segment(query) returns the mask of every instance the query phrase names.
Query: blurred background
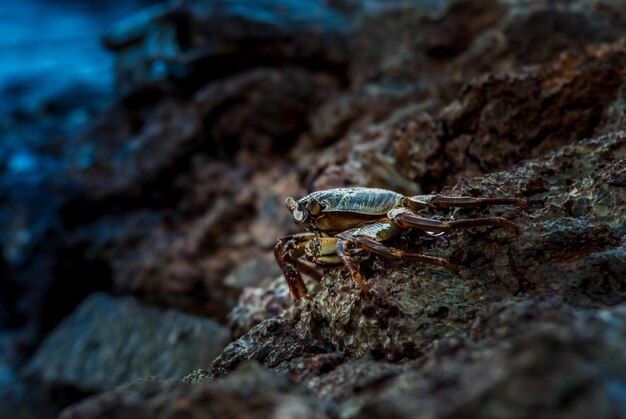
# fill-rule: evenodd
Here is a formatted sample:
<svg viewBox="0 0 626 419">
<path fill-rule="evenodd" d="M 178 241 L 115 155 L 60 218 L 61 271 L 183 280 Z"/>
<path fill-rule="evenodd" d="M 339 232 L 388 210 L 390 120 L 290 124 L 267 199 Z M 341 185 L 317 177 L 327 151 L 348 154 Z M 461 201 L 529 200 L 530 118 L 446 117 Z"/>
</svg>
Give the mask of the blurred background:
<svg viewBox="0 0 626 419">
<path fill-rule="evenodd" d="M 226 345 L 266 319 L 277 316 L 292 304 L 272 252 L 276 238 L 297 231 L 284 208 L 284 198 L 326 188 L 353 185 L 388 188 L 406 194 L 431 193 L 473 176 L 496 172 L 582 139 L 619 130 L 623 126 L 625 5 L 621 1 L 403 0 L 126 0 L 122 1 L 27 0 L 0 5 L 0 377 L 0 417 L 55 417 L 62 409 L 88 397 L 149 375 L 178 380 L 197 368 L 208 368 Z M 621 302 L 620 290 L 593 291 L 589 308 Z M 436 339 L 429 335 L 396 357 L 392 361 L 416 359 Z M 559 294 L 548 286 L 533 286 L 530 295 Z M 504 185 L 507 193 L 532 194 L 532 186 L 524 190 Z M 620 246 L 608 239 L 596 247 Z"/>
<path fill-rule="evenodd" d="M 2 112 L 31 111 L 53 100 L 54 96 L 68 96 L 65 100 L 69 102 L 71 97 L 75 98 L 74 106 L 105 98 L 110 99 L 114 85 L 113 58 L 102 46 L 101 37 L 121 20 L 144 8 L 159 3 L 155 1 L 106 2 L 102 1 L 86 2 L 73 0 L 54 2 L 32 0 L 17 4 L 6 3 L 2 8 L 2 40 L 0 46 L 4 64 L 0 76 L 2 83 Z"/>
</svg>

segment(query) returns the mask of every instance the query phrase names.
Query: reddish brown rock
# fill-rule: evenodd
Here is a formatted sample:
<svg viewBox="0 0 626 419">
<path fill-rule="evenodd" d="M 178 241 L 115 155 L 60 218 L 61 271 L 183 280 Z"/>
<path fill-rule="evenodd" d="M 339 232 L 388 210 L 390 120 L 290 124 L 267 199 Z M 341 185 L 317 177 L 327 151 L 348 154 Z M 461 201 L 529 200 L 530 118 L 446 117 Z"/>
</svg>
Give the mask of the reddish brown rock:
<svg viewBox="0 0 626 419">
<path fill-rule="evenodd" d="M 440 121 L 433 131 L 419 132 L 416 137 L 399 137 L 393 145 L 396 156 L 408 176 L 419 181 L 428 191 L 464 177 L 505 168 L 524 158 L 541 155 L 551 149 L 593 135 L 606 108 L 615 100 L 618 89 L 626 76 L 621 69 L 626 60 L 626 52 L 621 44 L 598 48 L 585 54 L 564 55 L 553 65 L 512 74 L 490 75 L 475 80 L 465 87 L 459 100 L 449 105 L 440 116 Z"/>
</svg>

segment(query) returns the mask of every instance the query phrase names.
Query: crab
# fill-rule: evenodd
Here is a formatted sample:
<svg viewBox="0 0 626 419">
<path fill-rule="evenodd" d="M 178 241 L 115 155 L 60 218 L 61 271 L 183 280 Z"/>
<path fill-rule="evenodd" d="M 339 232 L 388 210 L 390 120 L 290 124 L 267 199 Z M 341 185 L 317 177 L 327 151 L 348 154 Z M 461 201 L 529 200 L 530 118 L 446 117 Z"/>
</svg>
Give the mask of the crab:
<svg viewBox="0 0 626 419">
<path fill-rule="evenodd" d="M 303 226 L 309 231 L 278 238 L 275 248 L 275 256 L 287 282 L 292 299 L 297 301 L 308 293 L 301 275 L 302 271 L 316 277 L 316 270 L 303 260 L 322 266 L 345 265 L 353 279 L 367 295 L 369 290 L 357 265 L 357 257 L 364 252 L 374 253 L 386 258 L 413 261 L 439 266 L 454 271 L 458 270 L 457 266 L 444 259 L 391 247 L 383 243 L 398 236 L 404 229 L 413 228 L 434 235 L 457 229 L 480 226 L 515 227 L 515 223 L 500 217 L 476 218 L 444 221 L 420 216 L 419 211 L 428 209 L 471 208 L 499 205 L 513 205 L 524 209 L 528 207 L 524 200 L 515 197 L 493 198 L 478 198 L 466 196 L 448 196 L 439 194 L 408 196 L 389 190 L 373 188 L 354 187 L 332 189 L 314 192 L 296 201 L 292 197 L 286 198 L 286 205 L 295 223 Z"/>
</svg>

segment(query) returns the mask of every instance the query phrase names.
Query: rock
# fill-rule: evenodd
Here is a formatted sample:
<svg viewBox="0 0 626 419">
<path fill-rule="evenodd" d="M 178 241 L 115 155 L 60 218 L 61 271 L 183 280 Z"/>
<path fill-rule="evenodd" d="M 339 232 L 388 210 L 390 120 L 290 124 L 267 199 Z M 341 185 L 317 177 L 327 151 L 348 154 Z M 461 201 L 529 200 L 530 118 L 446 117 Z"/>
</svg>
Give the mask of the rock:
<svg viewBox="0 0 626 419">
<path fill-rule="evenodd" d="M 252 359 L 302 384 L 315 394 L 314 406 L 330 403 L 323 414 L 342 417 L 412 417 L 417 409 L 431 419 L 455 416 L 503 418 L 515 406 L 514 417 L 586 417 L 592 413 L 605 419 L 618 415 L 623 406 L 618 389 L 626 383 L 623 372 L 626 359 L 615 352 L 626 338 L 623 297 L 624 247 L 626 198 L 620 185 L 623 176 L 622 157 L 626 151 L 626 133 L 620 132 L 574 143 L 539 159 L 524 163 L 511 170 L 462 181 L 448 193 L 470 193 L 500 189 L 500 193 L 524 196 L 531 206 L 528 212 L 495 207 L 490 212 L 517 220 L 518 231 L 461 231 L 449 236 L 445 245 L 439 241 L 425 241 L 419 247 L 430 254 L 447 257 L 465 267 L 459 274 L 428 267 L 374 260 L 368 272 L 368 284 L 375 294 L 367 299 L 340 269 L 327 273 L 312 295 L 280 319 L 265 320 L 228 346 L 208 371 L 199 370 L 185 378 L 185 383 L 138 383 L 87 400 L 66 410 L 67 417 L 108 417 L 123 416 L 132 407 L 148 417 L 153 412 L 180 409 L 179 397 L 216 391 L 238 375 L 232 372 Z M 181 406 L 188 412 L 196 409 L 196 401 L 208 399 L 215 410 L 229 398 L 192 397 Z M 273 395 L 272 385 L 256 383 L 245 401 Z M 225 404 L 247 410 L 247 403 Z M 253 381 L 267 373 L 254 371 Z M 214 383 L 215 378 L 227 376 L 226 381 Z M 292 399 L 281 397 L 283 407 Z M 456 216 L 468 216 L 465 211 L 457 211 Z M 614 308 L 597 309 L 615 304 Z"/>
<path fill-rule="evenodd" d="M 624 343 L 626 332 L 622 326 L 626 313 L 624 305 L 595 312 L 586 311 L 576 312 L 566 308 L 549 308 L 540 303 L 522 303 L 520 307 L 511 302 L 499 307 L 496 318 L 482 319 L 482 327 L 498 327 L 493 321 L 502 321 L 515 330 L 490 336 L 486 344 L 483 336 L 480 344 L 471 344 L 452 354 L 433 355 L 423 364 L 399 375 L 385 383 L 383 389 L 375 385 L 341 407 L 344 417 L 374 418 L 383 415 L 400 418 L 412 417 L 417 409 L 424 418 L 446 418 L 454 416 L 490 418 L 510 417 L 515 418 L 583 418 L 591 416 L 602 418 L 621 417 L 625 405 L 620 393 L 626 383 L 625 366 L 626 359 L 619 349 Z"/>
<path fill-rule="evenodd" d="M 586 54 L 564 55 L 552 65 L 510 74 L 490 75 L 476 79 L 465 86 L 459 100 L 446 107 L 430 131 L 417 133 L 417 142 L 413 130 L 397 135 L 392 146 L 396 162 L 408 177 L 419 181 L 425 190 L 432 190 L 454 182 L 463 176 L 471 176 L 504 168 L 521 159 L 540 155 L 559 146 L 593 135 L 606 108 L 615 100 L 619 86 L 624 82 L 623 76 L 615 72 L 626 60 L 626 51 L 621 43 L 601 47 Z"/>
<path fill-rule="evenodd" d="M 132 205 L 132 201 L 150 193 L 157 202 L 168 192 L 173 193 L 166 185 L 160 184 L 160 190 L 149 186 L 159 184 L 161 179 L 167 179 L 179 170 L 178 166 L 197 146 L 197 138 L 201 117 L 191 104 L 170 98 L 157 99 L 150 105 L 138 112 L 134 108 L 134 104 L 121 102 L 114 105 L 101 114 L 97 120 L 74 141 L 73 148 L 69 151 L 67 171 L 81 189 L 81 194 L 73 201 L 67 202 L 62 209 L 65 217 L 76 224 L 87 221 L 98 215 L 96 207 L 90 206 L 90 202 L 101 202 L 109 200 L 111 207 Z M 91 210 L 85 213 L 85 207 Z"/>
<path fill-rule="evenodd" d="M 606 419 L 619 414 L 624 404 L 614 389 L 626 383 L 624 375 L 614 376 L 613 370 L 623 371 L 624 357 L 612 355 L 615 348 L 622 347 L 626 334 L 619 326 L 625 313 L 623 303 L 612 309 L 594 310 L 623 302 L 626 197 L 622 183 L 626 133 L 620 132 L 568 145 L 540 159 L 521 164 L 513 170 L 464 180 L 448 193 L 458 194 L 499 189 L 501 193 L 524 196 L 531 205 L 528 213 L 494 208 L 495 213 L 510 217 L 517 212 L 519 232 L 492 231 L 489 235 L 468 229 L 448 238 L 445 248 L 439 243 L 422 243 L 421 249 L 454 260 L 468 269 L 458 276 L 439 269 L 374 261 L 368 282 L 374 295 L 366 299 L 351 280 L 337 270 L 326 274 L 311 298 L 294 308 L 293 319 L 265 320 L 229 346 L 206 374 L 207 381 L 224 375 L 245 360 L 258 360 L 267 368 L 287 373 L 326 400 L 334 400 L 339 417 L 412 417 L 417 409 L 427 417 L 505 417 L 515 405 L 515 417 L 585 417 L 594 412 Z M 404 368 L 380 360 L 405 361 Z"/>
<path fill-rule="evenodd" d="M 464 51 L 471 50 L 484 33 L 500 25 L 510 12 L 509 7 L 498 1 L 455 0 L 444 2 L 422 2 L 409 6 L 409 2 L 403 2 L 404 7 L 395 7 L 389 2 L 385 2 L 385 7 L 379 7 L 376 13 L 366 13 L 355 20 L 354 29 L 350 45 L 351 60 L 350 77 L 354 87 L 358 89 L 367 84 L 375 83 L 387 86 L 413 85 L 426 92 L 432 98 L 447 100 L 457 93 L 458 85 L 450 86 L 448 76 L 462 71 L 450 64 L 463 56 Z M 472 63 L 468 67 L 474 68 L 476 64 Z"/>
<path fill-rule="evenodd" d="M 228 345 L 220 356 L 213 362 L 209 377 L 219 378 L 227 375 L 239 365 L 251 360 L 257 361 L 267 368 L 275 368 L 283 363 L 302 356 L 311 356 L 322 353 L 333 352 L 331 344 L 324 344 L 313 338 L 308 337 L 303 339 L 293 327 L 292 322 L 285 319 L 269 319 L 259 324 L 237 340 Z"/>
<path fill-rule="evenodd" d="M 444 185 L 452 185 L 464 176 L 473 176 L 506 168 L 526 158 L 537 157 L 552 149 L 614 128 L 620 129 L 618 92 L 625 80 L 619 69 L 626 60 L 624 45 L 620 42 L 590 49 L 584 53 L 563 54 L 556 62 L 515 72 L 481 76 L 466 84 L 457 100 L 437 112 L 440 106 L 426 101 L 398 109 L 385 120 L 361 129 L 356 121 L 346 135 L 313 160 L 302 159 L 302 168 L 310 173 L 308 182 L 316 189 L 353 185 L 382 187 L 409 194 L 439 191 Z M 321 111 L 317 123 L 333 121 L 322 119 Z"/>
<path fill-rule="evenodd" d="M 569 145 L 541 159 L 525 163 L 510 171 L 464 180 L 449 192 L 456 195 L 497 190 L 500 195 L 524 197 L 532 206 L 529 212 L 495 206 L 489 213 L 513 219 L 518 227 L 517 231 L 500 229 L 481 231 L 470 229 L 450 234 L 446 240 L 423 240 L 414 235 L 406 238 L 411 247 L 427 254 L 451 260 L 465 268 L 458 274 L 434 267 L 395 263 L 374 258 L 367 282 L 372 291 L 370 299 L 363 296 L 350 278 L 346 278 L 341 269 L 333 270 L 325 275 L 318 290 L 296 308 L 293 320 L 266 320 L 231 344 L 213 364 L 212 375 L 221 376 L 245 359 L 256 359 L 269 368 L 280 368 L 280 363 L 293 363 L 294 353 L 303 352 L 307 358 L 318 347 L 329 353 L 342 352 L 352 359 L 368 354 L 391 361 L 419 358 L 435 347 L 439 341 L 452 338 L 469 325 L 479 312 L 490 304 L 521 295 L 550 298 L 556 296 L 576 307 L 587 308 L 602 307 L 623 301 L 624 245 L 626 196 L 621 187 L 611 185 L 606 179 L 622 178 L 623 170 L 621 158 L 626 150 L 626 133 L 621 132 Z M 457 217 L 471 217 L 466 211 L 457 211 Z M 576 210 L 570 202 L 582 201 Z"/>
<path fill-rule="evenodd" d="M 75 312 L 58 326 L 45 340 L 24 369 L 24 374 L 51 387 L 70 387 L 85 393 L 105 390 L 147 376 L 157 376 L 169 379 L 181 378 L 193 368 L 207 364 L 219 353 L 230 338 L 229 332 L 214 321 L 195 317 L 173 311 L 165 311 L 141 305 L 131 298 L 112 298 L 103 294 L 94 294 L 83 302 Z"/>
<path fill-rule="evenodd" d="M 523 65 L 549 63 L 562 52 L 584 52 L 585 48 L 619 40 L 626 26 L 626 19 L 610 7 L 592 7 L 590 11 L 577 8 L 560 8 L 553 5 L 538 5 L 528 8 L 513 5 L 506 17 L 501 20 L 498 25 L 485 31 L 469 46 L 467 50 L 450 63 L 450 72 L 454 81 L 461 84 L 484 73 L 496 73 L 519 70 Z"/>
<path fill-rule="evenodd" d="M 347 22 L 343 17 L 317 0 L 307 0 L 303 3 L 241 0 L 235 1 L 224 1 L 190 0 L 151 8 L 122 23 L 104 38 L 105 45 L 116 54 L 116 77 L 119 90 L 125 93 L 141 90 L 160 82 L 176 81 L 185 86 L 197 87 L 209 81 L 256 67 L 294 65 L 320 69 L 341 75 L 345 70 Z"/>
<path fill-rule="evenodd" d="M 421 107 L 421 111 L 437 109 L 440 103 L 425 100 L 432 92 L 427 91 L 425 86 L 420 83 L 407 83 L 389 86 L 372 83 L 363 85 L 356 90 L 331 99 L 318 109 L 311 118 L 311 137 L 315 144 L 319 146 L 334 142 L 353 132 L 363 131 L 375 124 L 388 120 L 399 109 L 405 109 L 412 104 Z"/>
<path fill-rule="evenodd" d="M 626 121 L 625 117 L 626 113 L 626 89 L 625 85 L 620 86 L 618 94 L 615 101 L 608 106 L 605 110 L 603 121 L 600 128 L 597 130 L 599 134 L 607 134 L 621 129 L 626 126 Z"/>
<path fill-rule="evenodd" d="M 248 287 L 243 290 L 239 298 L 237 306 L 230 311 L 229 316 L 229 324 L 235 337 L 239 337 L 264 320 L 276 317 L 291 305 L 291 299 L 286 281 L 282 275 L 266 287 Z"/>
<path fill-rule="evenodd" d="M 221 382 L 213 383 L 190 384 L 164 381 L 145 381 L 133 383 L 85 400 L 64 410 L 59 417 L 63 419 L 82 418 L 126 418 L 130 416 L 137 418 L 165 418 L 192 417 L 215 418 L 277 418 L 293 417 L 313 419 L 327 418 L 328 405 L 312 397 L 302 388 L 295 386 L 283 377 L 264 371 L 253 365 L 249 365 Z"/>
<path fill-rule="evenodd" d="M 139 293 L 153 302 L 225 319 L 242 285 L 222 281 L 235 264 L 250 257 L 263 261 L 258 249 L 271 247 L 280 230 L 274 222 L 277 202 L 282 212 L 286 182 L 293 181 L 292 191 L 299 188 L 293 175 L 281 178 L 289 170 L 284 164 L 277 166 L 271 154 L 284 152 L 306 127 L 308 115 L 336 85 L 333 78 L 294 68 L 276 69 L 266 68 L 249 71 L 209 84 L 196 93 L 191 103 L 162 98 L 137 114 L 127 101 L 114 106 L 82 137 L 76 140 L 72 173 L 83 194 L 63 206 L 63 214 L 73 228 L 65 244 L 86 259 L 98 259 L 110 273 L 113 289 L 125 293 Z M 279 271 L 271 256 L 261 265 L 269 278 L 274 278 Z M 254 242 L 242 246 L 240 237 L 247 230 L 252 230 Z M 278 191 L 267 190 L 263 183 L 271 178 Z M 256 285 L 262 278 L 248 279 L 247 285 Z M 142 203 L 144 198 L 153 203 L 145 207 Z M 80 165 L 83 157 L 89 164 Z"/>
<path fill-rule="evenodd" d="M 63 176 L 65 147 L 102 104 L 103 97 L 88 99 L 79 95 L 88 89 L 78 87 L 74 90 L 68 89 L 65 94 L 48 97 L 48 105 L 35 110 L 29 108 L 0 115 L 0 215 L 0 335 L 7 330 L 20 336 L 15 347 L 20 349 L 5 352 L 16 356 L 12 361 L 18 366 L 31 354 L 43 335 L 67 314 L 90 292 L 100 289 L 108 289 L 106 281 L 100 282 L 94 274 L 94 280 L 88 283 L 74 284 L 71 277 L 59 278 L 55 273 L 63 271 L 64 266 L 60 261 L 64 256 L 61 250 L 65 230 L 60 210 L 61 206 L 75 195 L 75 188 L 71 180 Z M 58 305 L 50 304 L 56 291 L 68 284 L 75 285 L 64 291 L 64 303 Z M 31 89 L 37 90 L 41 86 L 34 84 Z M 80 271 L 82 266 L 76 264 L 75 271 Z"/>
<path fill-rule="evenodd" d="M 279 70 L 270 68 L 262 68 L 242 73 L 231 78 L 210 83 L 198 91 L 195 96 L 195 103 L 203 116 L 208 138 L 215 154 L 229 154 L 241 148 L 245 148 L 261 155 L 266 155 L 272 151 L 289 149 L 299 133 L 306 129 L 306 121 L 310 112 L 318 106 L 337 89 L 336 81 L 327 76 L 294 68 L 284 68 Z"/>
<path fill-rule="evenodd" d="M 306 384 L 310 391 L 322 399 L 341 405 L 344 401 L 356 398 L 360 398 L 359 394 L 362 389 L 379 387 L 388 380 L 394 378 L 406 370 L 406 366 L 386 362 L 369 357 L 365 357 L 360 359 L 347 361 L 339 364 L 333 369 L 327 368 L 328 372 L 324 374 L 324 369 L 313 369 L 306 365 L 307 369 L 303 368 L 309 375 L 302 374 L 297 377 Z M 295 363 L 291 363 L 290 368 L 294 368 Z"/>
<path fill-rule="evenodd" d="M 453 56 L 466 49 L 477 35 L 498 22 L 506 14 L 506 8 L 497 0 L 482 1 L 468 0 L 454 0 L 447 3 L 444 10 L 440 12 L 438 16 L 428 16 L 420 22 L 418 35 L 416 41 L 417 48 L 424 51 L 430 56 L 439 57 Z"/>
<path fill-rule="evenodd" d="M 60 410 L 60 406 L 46 399 L 40 386 L 34 386 L 21 378 L 17 370 L 25 351 L 33 340 L 33 336 L 23 336 L 23 330 L 17 333 L 4 331 L 0 334 L 0 417 L 16 417 L 28 419 L 33 418 L 52 418 Z"/>
</svg>

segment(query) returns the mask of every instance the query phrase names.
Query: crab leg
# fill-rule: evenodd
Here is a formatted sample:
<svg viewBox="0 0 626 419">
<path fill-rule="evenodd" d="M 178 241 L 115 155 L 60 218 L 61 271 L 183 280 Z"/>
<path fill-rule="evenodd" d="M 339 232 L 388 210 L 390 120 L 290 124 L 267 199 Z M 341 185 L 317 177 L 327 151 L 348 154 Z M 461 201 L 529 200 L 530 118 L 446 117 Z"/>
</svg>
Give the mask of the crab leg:
<svg viewBox="0 0 626 419">
<path fill-rule="evenodd" d="M 409 197 L 405 197 L 405 203 L 407 207 L 417 210 L 427 208 L 450 208 L 454 207 L 459 208 L 473 208 L 497 205 L 513 205 L 525 209 L 529 208 L 527 203 L 522 199 L 514 197 L 500 198 L 478 198 L 466 196 L 449 196 L 436 194 L 438 195 L 420 195 Z"/>
<path fill-rule="evenodd" d="M 275 257 L 287 281 L 290 293 L 293 299 L 297 300 L 306 295 L 307 290 L 298 267 L 298 258 L 304 255 L 304 250 L 308 241 L 315 237 L 315 233 L 301 233 L 279 238 L 275 246 Z"/>
<path fill-rule="evenodd" d="M 299 271 L 305 275 L 310 277 L 317 282 L 321 282 L 322 276 L 318 270 L 313 266 L 309 263 L 301 259 L 296 259 L 297 266 Z"/>
<path fill-rule="evenodd" d="M 394 225 L 388 221 L 383 221 L 363 226 L 363 227 L 352 229 L 338 235 L 338 240 L 336 244 L 336 251 L 343 264 L 348 268 L 353 279 L 361 288 L 365 293 L 370 292 L 356 264 L 351 256 L 350 249 L 356 246 L 362 249 L 369 250 L 358 239 L 368 237 L 373 241 L 378 242 L 388 240 L 398 235 L 399 229 Z M 385 246 L 380 243 L 381 246 Z"/>
<path fill-rule="evenodd" d="M 416 261 L 431 265 L 440 266 L 454 271 L 458 271 L 458 267 L 444 259 L 434 257 L 420 254 L 414 252 L 406 251 L 383 244 L 382 242 L 390 239 L 396 236 L 399 232 L 398 227 L 389 221 L 385 221 L 376 223 L 342 233 L 338 237 L 336 245 L 337 249 L 337 253 L 344 265 L 348 268 L 353 279 L 360 286 L 363 291 L 368 292 L 368 288 L 364 282 L 363 278 L 351 256 L 350 249 L 356 247 L 363 250 L 374 253 L 389 259 Z"/>
<path fill-rule="evenodd" d="M 517 228 L 514 223 L 506 219 L 499 217 L 479 218 L 450 221 L 441 221 L 417 216 L 410 209 L 398 208 L 389 212 L 388 216 L 393 224 L 403 228 L 416 228 L 430 232 L 446 232 L 455 229 L 483 226 L 491 226 Z"/>
<path fill-rule="evenodd" d="M 343 263 L 348 269 L 350 273 L 352 278 L 361 288 L 365 293 L 369 293 L 369 289 L 365 283 L 363 277 L 358 268 L 356 264 L 353 260 L 350 255 L 350 248 L 351 240 L 347 239 L 338 239 L 336 245 L 337 253 L 339 257 Z"/>
<path fill-rule="evenodd" d="M 366 236 L 361 236 L 354 239 L 355 243 L 361 248 L 384 257 L 391 259 L 395 259 L 415 261 L 431 265 L 440 266 L 454 271 L 458 271 L 458 267 L 444 259 L 429 256 L 407 251 L 384 245 L 384 244 Z"/>
</svg>

